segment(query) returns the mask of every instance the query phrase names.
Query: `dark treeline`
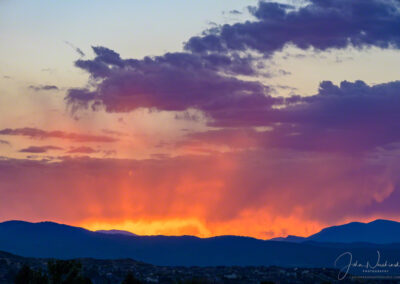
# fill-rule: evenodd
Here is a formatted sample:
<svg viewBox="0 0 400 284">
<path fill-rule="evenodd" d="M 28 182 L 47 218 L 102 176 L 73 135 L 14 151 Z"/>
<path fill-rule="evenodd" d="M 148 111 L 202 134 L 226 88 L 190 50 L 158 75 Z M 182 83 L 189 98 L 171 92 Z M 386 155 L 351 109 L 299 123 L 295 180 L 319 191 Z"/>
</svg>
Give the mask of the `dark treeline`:
<svg viewBox="0 0 400 284">
<path fill-rule="evenodd" d="M 20 269 L 15 277 L 14 283 L 17 284 L 93 284 L 92 279 L 82 274 L 82 264 L 76 260 L 51 260 L 47 262 L 47 270 L 33 269 L 27 265 L 25 265 Z M 132 273 L 127 273 L 121 284 L 142 284 L 143 282 L 135 277 Z M 207 284 L 211 282 L 206 279 L 198 279 L 194 278 L 189 280 L 187 279 L 183 281 L 175 281 L 176 284 Z M 268 284 L 274 282 L 261 282 Z"/>
<path fill-rule="evenodd" d="M 50 260 L 47 264 L 47 271 L 35 270 L 26 265 L 23 266 L 16 275 L 14 283 L 17 284 L 93 284 L 92 280 L 82 274 L 82 265 L 79 261 L 73 260 Z M 137 279 L 129 272 L 124 279 L 121 284 L 138 284 L 143 283 Z"/>
</svg>

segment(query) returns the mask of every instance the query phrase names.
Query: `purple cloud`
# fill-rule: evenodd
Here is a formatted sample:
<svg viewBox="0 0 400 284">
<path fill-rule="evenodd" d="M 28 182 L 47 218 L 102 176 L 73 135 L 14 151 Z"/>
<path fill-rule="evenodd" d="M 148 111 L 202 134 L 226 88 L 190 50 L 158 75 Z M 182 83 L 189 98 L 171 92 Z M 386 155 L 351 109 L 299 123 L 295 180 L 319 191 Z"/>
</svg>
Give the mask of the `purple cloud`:
<svg viewBox="0 0 400 284">
<path fill-rule="evenodd" d="M 398 1 L 386 0 L 372 0 L 368 1 L 360 0 L 311 0 L 308 4 L 299 8 L 284 4 L 260 1 L 257 7 L 249 7 L 250 12 L 255 16 L 256 20 L 230 25 L 226 25 L 206 31 L 202 36 L 192 37 L 185 45 L 186 50 L 198 53 L 213 52 L 244 51 L 249 49 L 257 51 L 268 57 L 276 51 L 281 50 L 286 44 L 291 44 L 303 49 L 314 48 L 318 50 L 326 50 L 332 48 L 345 48 L 351 45 L 359 48 L 369 46 L 376 46 L 381 48 L 400 47 L 400 5 Z"/>
<path fill-rule="evenodd" d="M 186 52 L 168 53 L 162 56 L 148 57 L 141 59 L 122 59 L 118 53 L 104 47 L 93 47 L 95 58 L 90 60 L 77 60 L 76 66 L 88 72 L 95 81 L 94 89 L 70 89 L 65 99 L 73 111 L 90 107 L 95 110 L 102 105 L 109 112 L 127 112 L 142 108 L 170 111 L 182 111 L 192 108 L 204 112 L 210 119 L 210 124 L 218 126 L 269 125 L 276 122 L 284 122 L 294 115 L 301 120 L 308 116 L 317 115 L 312 108 L 307 109 L 309 113 L 297 111 L 293 107 L 284 111 L 277 110 L 275 106 L 287 105 L 291 101 L 302 100 L 295 98 L 285 99 L 271 96 L 272 89 L 259 82 L 240 79 L 235 75 L 259 75 L 257 68 L 258 59 L 246 52 L 254 49 L 266 57 L 281 49 L 288 43 L 303 49 L 313 48 L 320 50 L 345 48 L 351 45 L 359 48 L 373 46 L 384 48 L 400 48 L 400 5 L 397 1 L 381 0 L 362 1 L 332 0 L 323 1 L 313 0 L 305 6 L 298 8 L 282 4 L 260 1 L 258 6 L 249 8 L 256 20 L 213 28 L 198 37 L 192 37 L 185 45 Z M 333 102 L 323 97 L 314 97 L 313 106 L 328 107 L 328 101 Z M 344 112 L 350 100 L 348 96 L 343 100 L 334 100 Z"/>
<path fill-rule="evenodd" d="M 252 146 L 268 148 L 287 148 L 304 151 L 325 151 L 330 152 L 334 151 L 358 153 L 400 142 L 400 133 L 392 130 L 399 128 L 400 114 L 400 96 L 399 91 L 400 81 L 370 86 L 362 81 L 350 82 L 344 81 L 338 87 L 329 81 L 321 82 L 318 94 L 307 97 L 294 96 L 287 98 L 280 108 L 271 108 L 259 111 L 255 109 L 251 111 L 244 109 L 231 113 L 222 112 L 214 114 L 214 126 L 233 128 L 251 128 L 246 130 L 241 129 L 235 130 L 226 129 L 196 134 L 190 134 L 189 140 L 193 139 L 201 141 L 214 141 L 218 144 L 226 144 L 233 140 L 233 136 L 244 136 L 252 141 Z M 268 131 L 256 131 L 251 129 L 252 126 L 270 126 Z M 228 137 L 224 143 L 224 137 Z"/>
<path fill-rule="evenodd" d="M 93 91 L 75 89 L 70 90 L 66 99 L 74 109 L 90 106 L 95 109 L 101 104 L 110 112 L 126 112 L 141 108 L 154 108 L 159 110 L 182 111 L 191 108 L 198 109 L 207 115 L 209 126 L 222 127 L 242 127 L 269 126 L 273 129 L 263 134 L 268 147 L 287 147 L 303 150 L 334 151 L 362 151 L 399 141 L 400 136 L 392 130 L 396 125 L 396 121 L 400 121 L 399 112 L 400 107 L 399 82 L 393 82 L 371 86 L 362 81 L 351 82 L 343 81 L 339 87 L 328 81 L 322 82 L 317 94 L 309 97 L 293 96 L 286 98 L 268 96 L 269 89 L 260 83 L 245 81 L 232 77 L 218 75 L 207 68 L 202 68 L 192 63 L 185 64 L 186 56 L 180 56 L 149 58 L 139 61 L 123 60 L 110 50 L 108 56 L 102 55 L 109 64 L 113 64 L 108 75 L 97 85 L 97 90 Z M 103 54 L 107 49 L 100 49 Z M 104 62 L 96 58 L 100 62 Z"/>
<path fill-rule="evenodd" d="M 269 88 L 257 82 L 244 81 L 231 76 L 225 76 L 218 73 L 218 69 L 222 66 L 229 68 L 235 68 L 228 57 L 214 58 L 206 58 L 187 53 L 173 53 L 153 58 L 147 57 L 142 60 L 129 59 L 123 60 L 113 51 L 100 47 L 95 47 L 94 50 L 97 56 L 93 60 L 77 61 L 75 65 L 86 70 L 95 78 L 102 78 L 94 92 L 84 89 L 73 89 L 69 90 L 66 100 L 73 110 L 90 107 L 95 109 L 97 105 L 102 105 L 110 112 L 126 112 L 141 108 L 154 108 L 159 110 L 178 111 L 194 108 L 210 112 L 226 109 L 236 108 L 240 105 L 244 107 L 269 105 L 278 100 L 268 96 Z"/>
<path fill-rule="evenodd" d="M 0 135 L 9 135 L 26 136 L 30 138 L 43 139 L 50 138 L 54 138 L 70 140 L 77 142 L 100 142 L 108 143 L 118 141 L 114 138 L 108 137 L 109 136 L 95 135 L 83 134 L 73 133 L 61 131 L 47 131 L 35 128 L 21 128 L 13 129 L 8 128 L 0 130 Z"/>
<path fill-rule="evenodd" d="M 54 146 L 31 146 L 20 150 L 19 152 L 26 153 L 46 153 L 50 150 L 62 150 L 62 148 Z"/>
<path fill-rule="evenodd" d="M 362 81 L 351 82 L 343 81 L 339 87 L 328 81 L 322 82 L 318 93 L 310 97 L 293 96 L 286 98 L 270 96 L 272 89 L 258 81 L 248 81 L 238 78 L 238 74 L 257 75 L 256 65 L 257 59 L 253 56 L 245 56 L 247 51 L 257 51 L 267 57 L 290 43 L 302 49 L 313 48 L 317 50 L 338 49 L 354 46 L 358 48 L 376 46 L 382 48 L 400 48 L 400 5 L 398 1 L 384 0 L 361 1 L 331 0 L 313 0 L 304 6 L 297 8 L 288 5 L 261 1 L 258 6 L 249 8 L 256 20 L 213 28 L 201 36 L 191 38 L 185 45 L 186 52 L 168 53 L 162 56 L 148 57 L 141 59 L 122 59 L 118 53 L 104 47 L 93 47 L 95 58 L 90 60 L 77 60 L 76 66 L 87 71 L 95 82 L 93 89 L 70 89 L 66 97 L 67 102 L 74 112 L 82 107 L 96 109 L 101 106 L 109 112 L 127 112 L 142 108 L 171 111 L 199 110 L 205 114 L 209 126 L 224 128 L 250 128 L 258 126 L 268 126 L 271 130 L 252 134 L 258 146 L 313 151 L 362 152 L 396 143 L 400 140 L 400 136 L 393 129 L 398 127 L 400 105 L 399 82 L 370 86 Z M 178 119 L 186 115 L 176 115 Z"/>
</svg>

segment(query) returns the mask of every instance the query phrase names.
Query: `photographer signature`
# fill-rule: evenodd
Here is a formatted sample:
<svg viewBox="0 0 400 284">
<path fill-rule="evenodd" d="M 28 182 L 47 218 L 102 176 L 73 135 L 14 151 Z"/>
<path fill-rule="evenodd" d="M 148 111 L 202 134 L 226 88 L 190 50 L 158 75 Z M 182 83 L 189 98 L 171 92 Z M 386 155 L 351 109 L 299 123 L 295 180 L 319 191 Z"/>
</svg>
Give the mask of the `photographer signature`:
<svg viewBox="0 0 400 284">
<path fill-rule="evenodd" d="M 368 260 L 365 264 L 363 263 L 358 262 L 358 260 L 353 261 L 353 256 L 351 252 L 345 252 L 339 256 L 338 257 L 335 261 L 335 267 L 337 267 L 337 262 L 344 258 L 346 265 L 340 268 L 338 275 L 338 280 L 343 280 L 348 274 L 351 267 L 360 268 L 362 268 L 366 270 L 372 270 L 368 272 L 381 272 L 381 271 L 377 269 L 388 268 L 400 268 L 400 262 L 398 261 L 394 263 L 390 263 L 386 261 L 382 263 L 381 260 L 381 256 L 379 251 L 377 251 L 377 258 L 376 262 L 372 265 Z"/>
</svg>

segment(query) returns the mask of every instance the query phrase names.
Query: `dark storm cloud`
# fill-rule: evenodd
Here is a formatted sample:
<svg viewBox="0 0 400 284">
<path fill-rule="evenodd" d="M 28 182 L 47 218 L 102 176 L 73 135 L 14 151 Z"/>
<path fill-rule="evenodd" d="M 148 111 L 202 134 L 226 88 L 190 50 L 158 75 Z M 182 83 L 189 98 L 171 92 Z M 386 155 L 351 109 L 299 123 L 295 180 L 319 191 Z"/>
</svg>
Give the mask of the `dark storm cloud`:
<svg viewBox="0 0 400 284">
<path fill-rule="evenodd" d="M 325 81 L 320 84 L 319 92 L 315 95 L 306 97 L 298 96 L 293 96 L 283 99 L 284 103 L 276 106 L 280 107 L 266 109 L 259 112 L 255 109 L 240 108 L 237 112 L 233 113 L 226 112 L 214 113 L 214 126 L 261 126 L 270 125 L 273 123 L 285 123 L 311 125 L 318 127 L 325 127 L 342 128 L 351 125 L 366 126 L 383 125 L 387 124 L 392 126 L 399 121 L 400 99 L 400 81 L 397 81 L 371 86 L 362 81 L 357 81 L 353 82 L 343 81 L 338 87 L 329 81 Z"/>
<path fill-rule="evenodd" d="M 47 131 L 35 128 L 19 128 L 13 129 L 8 128 L 0 130 L 0 135 L 9 135 L 26 136 L 30 138 L 43 139 L 52 138 L 56 138 L 70 140 L 78 142 L 114 142 L 118 140 L 107 136 L 97 135 L 83 134 L 75 133 L 60 131 Z"/>
<path fill-rule="evenodd" d="M 271 55 L 276 51 L 281 50 L 286 44 L 291 44 L 303 49 L 312 47 L 318 50 L 324 50 L 332 48 L 344 48 L 350 45 L 357 47 L 374 46 L 385 48 L 391 47 L 400 48 L 400 2 L 395 0 L 351 0 L 311 0 L 308 4 L 298 9 L 289 5 L 261 1 L 257 7 L 249 7 L 250 12 L 255 16 L 256 20 L 222 26 L 205 32 L 202 36 L 193 37 L 186 43 L 185 48 L 190 51 L 199 53 L 212 52 L 245 51 L 249 49 L 255 50 L 267 56 Z"/>
<path fill-rule="evenodd" d="M 235 108 L 239 105 L 246 106 L 270 105 L 277 100 L 267 96 L 269 88 L 257 82 L 244 81 L 231 76 L 224 76 L 218 73 L 219 67 L 224 66 L 229 70 L 246 73 L 245 69 L 246 63 L 237 63 L 247 60 L 242 58 L 233 58 L 216 55 L 199 56 L 188 53 L 170 53 L 157 57 L 146 57 L 142 60 L 129 59 L 123 60 L 113 51 L 100 47 L 93 47 L 97 56 L 92 60 L 80 60 L 76 62 L 77 66 L 83 68 L 91 74 L 93 78 L 102 78 L 95 91 L 84 89 L 73 89 L 69 90 L 66 100 L 73 109 L 91 106 L 95 108 L 99 104 L 104 105 L 108 112 L 126 112 L 141 108 L 154 108 L 159 110 L 180 111 L 190 108 L 195 108 L 205 111 L 212 112 L 219 109 L 230 109 Z"/>
<path fill-rule="evenodd" d="M 287 98 L 280 108 L 271 108 L 258 111 L 254 108 L 253 111 L 245 109 L 238 110 L 234 113 L 224 112 L 214 113 L 214 126 L 223 127 L 219 130 L 213 130 L 201 133 L 188 134 L 186 144 L 201 143 L 221 145 L 237 148 L 257 147 L 266 149 L 273 148 L 287 148 L 302 151 L 315 151 L 360 153 L 395 143 L 400 142 L 400 132 L 394 130 L 400 128 L 400 81 L 370 86 L 362 81 L 350 82 L 344 81 L 339 86 L 327 81 L 321 83 L 318 94 L 307 97 L 294 96 Z M 267 126 L 271 129 L 263 131 L 255 131 L 251 126 Z"/>
<path fill-rule="evenodd" d="M 240 56 L 237 54 L 228 55 L 224 54 L 208 54 L 202 55 L 185 52 L 166 53 L 164 56 L 146 57 L 141 60 L 137 59 L 121 59 L 120 55 L 114 51 L 105 47 L 99 46 L 92 47 L 96 57 L 92 60 L 77 60 L 75 63 L 76 66 L 87 71 L 95 78 L 105 78 L 111 75 L 115 72 L 124 68 L 140 70 L 142 68 L 150 67 L 156 65 L 167 65 L 164 67 L 179 68 L 183 70 L 205 70 L 210 72 L 217 71 L 221 71 L 230 74 L 253 75 L 257 73 L 254 69 L 251 56 Z"/>
</svg>

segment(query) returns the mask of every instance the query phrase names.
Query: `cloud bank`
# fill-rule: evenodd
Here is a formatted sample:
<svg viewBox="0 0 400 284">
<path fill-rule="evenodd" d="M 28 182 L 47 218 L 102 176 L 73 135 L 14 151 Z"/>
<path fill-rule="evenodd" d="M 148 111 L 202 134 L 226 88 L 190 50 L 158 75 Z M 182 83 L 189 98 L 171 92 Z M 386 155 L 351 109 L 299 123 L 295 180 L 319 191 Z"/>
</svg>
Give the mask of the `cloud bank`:
<svg viewBox="0 0 400 284">
<path fill-rule="evenodd" d="M 69 89 L 66 100 L 73 110 L 91 107 L 95 109 L 102 106 L 109 112 L 128 112 L 143 108 L 167 111 L 200 110 L 209 118 L 209 125 L 218 126 L 264 126 L 283 122 L 302 121 L 309 117 L 318 115 L 313 108 L 333 107 L 334 103 L 340 112 L 354 105 L 359 96 L 362 103 L 373 100 L 374 92 L 395 92 L 396 82 L 378 88 L 365 86 L 362 90 L 363 82 L 343 83 L 343 89 L 338 92 L 347 93 L 340 97 L 333 88 L 329 89 L 328 82 L 321 83 L 321 92 L 309 99 L 299 97 L 283 98 L 271 96 L 271 87 L 265 85 L 258 80 L 246 80 L 237 75 L 243 75 L 257 77 L 265 66 L 260 65 L 260 57 L 253 55 L 256 51 L 263 57 L 269 57 L 287 45 L 293 45 L 302 49 L 328 50 L 343 49 L 348 47 L 365 48 L 372 46 L 383 48 L 400 48 L 400 5 L 398 1 L 384 0 L 361 1 L 334 0 L 322 1 L 315 0 L 299 8 L 282 4 L 260 1 L 258 6 L 249 8 L 255 19 L 251 21 L 215 27 L 199 36 L 190 38 L 185 45 L 185 52 L 168 53 L 162 56 L 148 57 L 141 59 L 122 59 L 118 53 L 105 47 L 92 47 L 96 58 L 89 60 L 77 60 L 76 66 L 88 72 L 95 81 L 93 89 Z M 323 93 L 333 93 L 329 100 Z M 366 90 L 367 94 L 362 97 L 360 92 Z M 302 103 L 303 109 L 294 106 Z M 388 100 L 386 94 L 381 103 Z M 351 98 L 347 94 L 354 91 Z M 355 105 L 359 108 L 368 106 Z M 350 91 L 349 86 L 355 87 Z M 279 111 L 282 106 L 285 110 Z"/>
<path fill-rule="evenodd" d="M 400 24 L 400 3 L 395 0 L 372 0 L 368 1 L 360 0 L 349 1 L 345 0 L 312 0 L 304 6 L 299 8 L 290 5 L 261 1 L 257 7 L 250 7 L 249 10 L 256 19 L 255 21 L 248 21 L 231 25 L 226 25 L 206 31 L 202 36 L 193 37 L 185 44 L 185 49 L 194 53 L 241 51 L 254 50 L 266 56 L 270 56 L 275 52 L 282 49 L 285 45 L 290 44 L 302 49 L 313 48 L 317 50 L 340 49 L 352 46 L 359 48 L 374 46 L 382 48 L 400 48 L 400 32 L 398 28 Z"/>
<path fill-rule="evenodd" d="M 0 209 L 0 219 L 25 218 L 28 211 L 31 220 L 42 220 L 51 216 L 55 220 L 77 224 L 84 222 L 115 223 L 126 221 L 142 222 L 195 219 L 202 225 L 196 229 L 192 228 L 181 231 L 170 229 L 169 234 L 177 233 L 215 235 L 220 234 L 239 234 L 263 237 L 267 227 L 279 235 L 279 228 L 274 224 L 274 220 L 297 218 L 298 223 L 290 227 L 289 233 L 304 234 L 308 223 L 331 224 L 347 218 L 353 219 L 370 218 L 378 216 L 390 218 L 399 214 L 399 208 L 393 200 L 399 195 L 398 158 L 393 152 L 381 153 L 379 157 L 358 159 L 343 155 L 327 154 L 323 155 L 296 152 L 256 151 L 202 156 L 190 156 L 141 160 L 94 159 L 88 158 L 65 158 L 59 162 L 12 160 L 0 160 L 0 194 L 9 200 Z M 207 230 L 200 232 L 200 227 Z M 246 226 L 255 222 L 254 226 Z M 74 210 L 70 210 L 72 203 Z"/>
</svg>

